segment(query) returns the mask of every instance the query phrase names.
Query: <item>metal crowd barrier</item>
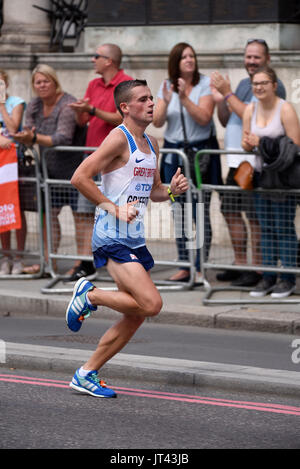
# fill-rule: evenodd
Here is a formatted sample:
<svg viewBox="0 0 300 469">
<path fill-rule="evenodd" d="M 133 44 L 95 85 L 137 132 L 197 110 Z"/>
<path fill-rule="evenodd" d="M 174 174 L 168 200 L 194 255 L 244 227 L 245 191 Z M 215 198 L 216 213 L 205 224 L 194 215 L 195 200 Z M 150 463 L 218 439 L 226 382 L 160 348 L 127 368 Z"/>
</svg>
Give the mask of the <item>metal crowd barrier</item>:
<svg viewBox="0 0 300 469">
<path fill-rule="evenodd" d="M 295 291 L 290 297 L 279 299 L 273 299 L 268 295 L 261 298 L 253 298 L 248 293 L 256 287 L 247 287 L 233 286 L 229 284 L 215 285 L 215 279 L 208 280 L 208 274 L 211 278 L 211 270 L 229 270 L 265 272 L 276 272 L 278 277 L 280 273 L 287 273 L 300 274 L 300 266 L 290 267 L 283 267 L 279 265 L 266 266 L 261 263 L 252 264 L 253 247 L 249 241 L 252 235 L 254 241 L 260 245 L 259 227 L 255 230 L 256 213 L 254 203 L 255 194 L 267 197 L 280 197 L 287 195 L 295 197 L 297 206 L 300 202 L 300 190 L 280 190 L 270 189 L 266 190 L 259 188 L 250 191 L 246 191 L 236 186 L 215 186 L 207 184 L 202 184 L 201 174 L 196 171 L 197 189 L 199 201 L 205 204 L 211 199 L 212 193 L 216 196 L 210 211 L 213 236 L 209 257 L 205 260 L 205 242 L 201 250 L 201 260 L 202 274 L 206 281 L 208 287 L 202 300 L 204 305 L 221 304 L 257 304 L 300 303 L 300 290 Z M 247 264 L 237 264 L 233 265 L 234 253 L 226 222 L 221 209 L 222 200 L 233 205 L 239 203 L 247 231 L 248 244 L 247 249 Z M 198 151 L 195 160 L 195 165 L 199 167 L 197 163 L 202 154 L 209 153 L 213 155 L 222 154 L 237 154 L 246 155 L 247 153 L 241 151 L 207 150 Z M 297 230 L 296 217 L 294 222 Z"/>
<path fill-rule="evenodd" d="M 234 254 L 226 223 L 220 205 L 222 199 L 227 197 L 233 205 L 238 201 L 242 204 L 241 208 L 249 239 L 253 233 L 249 221 L 249 210 L 255 215 L 255 208 L 249 208 L 249 200 L 257 194 L 272 196 L 293 195 L 300 202 L 300 190 L 285 191 L 256 189 L 252 191 L 245 191 L 235 186 L 215 186 L 202 183 L 197 163 L 202 154 L 207 153 L 217 155 L 230 153 L 247 154 L 240 151 L 209 150 L 205 149 L 198 152 L 195 159 L 197 183 L 195 187 L 191 180 L 190 189 L 186 193 L 187 211 L 187 224 L 189 228 L 193 226 L 191 207 L 193 197 L 197 199 L 199 206 L 209 206 L 212 229 L 212 243 L 207 257 L 205 242 L 207 228 L 204 210 L 199 210 L 200 222 L 196 224 L 195 233 L 189 241 L 192 248 L 188 249 L 188 261 L 178 261 L 174 232 L 176 224 L 170 214 L 170 204 L 153 204 L 158 213 L 147 210 L 145 218 L 147 226 L 156 227 L 158 222 L 161 229 L 154 237 L 152 231 L 146 235 L 146 241 L 154 258 L 156 266 L 173 267 L 187 267 L 191 272 L 189 282 L 172 282 L 165 280 L 154 280 L 159 289 L 174 290 L 188 290 L 194 287 L 195 261 L 195 240 L 204 238 L 200 251 L 200 263 L 206 291 L 203 300 L 203 304 L 240 304 L 300 303 L 299 291 L 294 292 L 292 297 L 281 299 L 266 297 L 254 299 L 248 295 L 252 287 L 236 287 L 229 285 L 212 285 L 211 272 L 215 270 L 229 270 L 289 273 L 300 274 L 300 264 L 292 268 L 285 268 L 279 265 L 267 267 L 251 261 L 252 246 L 248 243 L 247 250 L 247 264 L 232 264 Z M 62 198 L 71 188 L 70 181 L 49 179 L 44 157 L 41 162 L 35 149 L 30 149 L 35 163 L 35 176 L 19 176 L 21 201 L 26 217 L 28 230 L 24 252 L 17 252 L 15 239 L 12 240 L 12 249 L 8 252 L 0 248 L 0 255 L 11 254 L 9 255 L 21 254 L 26 264 L 36 261 L 40 266 L 39 273 L 0 276 L 0 279 L 26 278 L 31 279 L 43 276 L 47 267 L 52 280 L 41 291 L 45 293 L 60 293 L 71 292 L 73 288 L 54 288 L 58 282 L 65 280 L 65 276 L 57 274 L 53 264 L 58 260 L 65 261 L 85 260 L 92 261 L 92 255 L 77 255 L 76 248 L 73 211 L 67 205 L 62 208 L 58 230 L 62 230 L 61 242 L 58 249 L 53 247 L 53 234 L 54 230 L 52 214 L 53 210 L 51 192 L 53 188 L 60 189 Z M 190 172 L 189 163 L 185 153 L 177 149 L 161 149 L 160 154 L 175 153 L 182 158 L 185 174 L 190 179 Z M 46 150 L 93 152 L 95 147 L 62 147 Z M 111 282 L 111 277 L 103 277 L 98 274 L 96 280 Z M 169 224 L 166 238 L 161 233 L 167 225 L 167 219 Z M 45 244 L 43 233 L 44 223 L 46 228 L 47 244 Z M 161 213 L 160 207 L 165 207 Z"/>
<path fill-rule="evenodd" d="M 91 255 L 78 255 L 76 247 L 76 234 L 78 238 L 81 233 L 76 233 L 74 221 L 74 212 L 68 207 L 63 207 L 64 212 L 62 222 L 58 228 L 61 232 L 60 246 L 56 249 L 53 242 L 53 234 L 55 230 L 52 214 L 53 211 L 51 191 L 59 189 L 69 190 L 72 187 L 69 180 L 53 179 L 48 178 L 48 173 L 44 157 L 42 161 L 43 185 L 45 196 L 45 206 L 47 237 L 48 263 L 51 279 L 41 291 L 43 293 L 68 293 L 73 291 L 73 285 L 69 287 L 66 284 L 66 279 L 65 275 L 60 275 L 55 271 L 54 262 L 59 261 L 81 260 L 92 261 L 93 259 Z M 146 242 L 153 257 L 155 262 L 155 266 L 176 267 L 185 267 L 190 269 L 190 278 L 189 282 L 174 282 L 166 280 L 154 280 L 158 288 L 162 290 L 187 290 L 193 288 L 195 273 L 194 260 L 195 254 L 193 249 L 188 249 L 188 260 L 184 261 L 176 260 L 177 254 L 175 239 L 171 240 L 167 237 L 162 239 L 160 234 L 157 230 L 156 222 L 159 221 L 162 231 L 164 230 L 166 219 L 170 214 L 170 206 L 166 203 L 159 203 L 151 204 L 150 200 L 145 217 L 145 225 L 150 226 L 150 233 L 149 237 L 146 230 Z M 46 151 L 77 151 L 89 153 L 97 149 L 93 147 L 76 147 L 58 146 L 47 149 Z M 185 153 L 180 150 L 174 149 L 160 149 L 161 154 L 172 152 L 178 154 L 182 158 L 185 174 L 190 177 L 189 163 Z M 95 280 L 113 282 L 109 276 L 100 276 L 98 272 Z M 192 214 L 189 208 L 186 212 L 188 226 L 192 227 Z M 186 194 L 187 206 L 191 208 L 192 194 L 191 189 Z M 167 233 L 170 237 L 174 236 L 173 225 Z M 64 288 L 55 288 L 59 282 L 64 282 Z M 151 224 L 153 228 L 157 236 L 153 236 L 151 229 Z M 165 207 L 163 211 L 159 211 L 160 205 Z M 109 286 L 107 290 L 116 289 Z M 101 180 L 96 184 L 101 186 Z M 154 208 L 151 206 L 156 207 L 156 213 Z"/>
<path fill-rule="evenodd" d="M 15 229 L 10 232 L 11 241 L 11 250 L 5 250 L 1 245 L 0 250 L 1 257 L 8 255 L 12 260 L 16 256 L 20 256 L 23 263 L 29 265 L 36 263 L 40 265 L 40 270 L 35 273 L 23 273 L 17 274 L 1 275 L 0 279 L 28 279 L 39 278 L 44 274 L 45 264 L 44 250 L 43 229 L 43 212 L 42 193 L 41 189 L 42 183 L 42 177 L 40 168 L 40 164 L 38 152 L 34 148 L 26 150 L 27 159 L 23 164 L 24 171 L 23 172 L 26 176 L 19 176 L 19 190 L 20 206 L 21 210 L 24 214 L 26 220 L 27 232 L 25 242 L 25 248 L 23 252 L 17 249 Z M 19 172 L 22 164 L 19 161 Z"/>
</svg>

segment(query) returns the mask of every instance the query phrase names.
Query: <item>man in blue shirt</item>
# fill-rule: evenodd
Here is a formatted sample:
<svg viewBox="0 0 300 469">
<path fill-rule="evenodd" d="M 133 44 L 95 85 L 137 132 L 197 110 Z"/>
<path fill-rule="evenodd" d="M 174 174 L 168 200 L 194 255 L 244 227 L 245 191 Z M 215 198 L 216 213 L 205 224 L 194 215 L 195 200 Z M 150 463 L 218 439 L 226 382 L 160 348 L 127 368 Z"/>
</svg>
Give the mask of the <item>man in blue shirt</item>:
<svg viewBox="0 0 300 469">
<path fill-rule="evenodd" d="M 235 92 L 232 91 L 231 84 L 228 76 L 224 77 L 218 72 L 213 72 L 211 78 L 212 93 L 217 106 L 218 117 L 222 125 L 226 128 L 224 142 L 225 150 L 243 151 L 241 146 L 242 136 L 242 117 L 247 104 L 256 99 L 252 94 L 251 77 L 257 69 L 270 63 L 269 47 L 264 39 L 248 39 L 244 54 L 244 64 L 249 77 L 240 81 Z M 252 264 L 261 266 L 260 239 L 260 227 L 256 216 L 251 194 L 247 193 L 242 194 L 225 192 L 222 196 L 222 210 L 228 226 L 234 251 L 234 265 L 247 265 L 247 229 L 242 215 L 242 211 L 246 212 L 251 232 L 252 250 Z M 217 275 L 217 279 L 221 281 L 232 281 L 233 286 L 254 286 L 260 281 L 261 275 L 253 271 L 228 270 Z M 255 155 L 227 154 L 227 161 L 229 169 L 226 185 L 237 185 L 234 179 L 235 172 L 241 162 L 247 160 L 254 166 Z M 279 79 L 277 92 L 278 96 L 285 99 L 286 95 L 285 88 Z"/>
</svg>

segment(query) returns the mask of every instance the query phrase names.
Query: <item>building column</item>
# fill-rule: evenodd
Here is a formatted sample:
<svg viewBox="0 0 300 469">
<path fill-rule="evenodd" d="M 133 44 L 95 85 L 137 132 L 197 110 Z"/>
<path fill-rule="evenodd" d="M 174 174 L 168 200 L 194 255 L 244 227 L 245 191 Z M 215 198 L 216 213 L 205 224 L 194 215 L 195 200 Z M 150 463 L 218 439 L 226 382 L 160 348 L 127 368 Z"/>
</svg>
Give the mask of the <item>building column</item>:
<svg viewBox="0 0 300 469">
<path fill-rule="evenodd" d="M 32 3 L 43 8 L 52 9 L 49 0 L 37 0 L 30 2 L 30 6 L 25 6 L 24 0 L 6 0 L 1 3 L 3 3 L 3 24 L 1 29 L 0 44 L 2 52 L 14 51 L 23 52 L 30 52 L 49 51 L 50 27 L 49 19 L 47 13 L 32 6 Z"/>
</svg>

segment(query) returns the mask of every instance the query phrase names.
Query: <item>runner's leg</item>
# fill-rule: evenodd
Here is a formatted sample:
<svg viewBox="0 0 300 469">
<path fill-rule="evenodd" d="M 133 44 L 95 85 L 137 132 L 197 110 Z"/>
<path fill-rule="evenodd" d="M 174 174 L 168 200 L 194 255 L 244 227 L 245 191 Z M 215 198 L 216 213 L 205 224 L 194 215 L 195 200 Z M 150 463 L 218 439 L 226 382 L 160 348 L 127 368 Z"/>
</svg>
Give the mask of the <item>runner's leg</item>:
<svg viewBox="0 0 300 469">
<path fill-rule="evenodd" d="M 144 321 L 145 317 L 158 314 L 162 305 L 161 297 L 150 276 L 139 263 L 132 263 L 118 264 L 110 259 L 108 263 L 108 268 L 109 272 L 117 284 L 119 291 L 115 292 L 104 291 L 95 288 L 94 290 L 88 293 L 89 300 L 94 304 L 106 306 L 123 313 L 124 317 L 109 329 L 102 337 L 99 342 L 97 349 L 90 358 L 82 367 L 87 370 L 99 370 L 104 364 L 124 347 Z"/>
<path fill-rule="evenodd" d="M 161 297 L 151 278 L 142 265 L 136 262 L 123 263 L 121 264 L 109 259 L 107 266 L 109 272 L 118 287 L 119 291 L 106 291 L 96 288 L 88 293 L 88 297 L 92 304 L 110 307 L 112 309 L 125 314 L 132 315 L 138 315 L 144 317 L 157 315 L 161 308 Z"/>
</svg>

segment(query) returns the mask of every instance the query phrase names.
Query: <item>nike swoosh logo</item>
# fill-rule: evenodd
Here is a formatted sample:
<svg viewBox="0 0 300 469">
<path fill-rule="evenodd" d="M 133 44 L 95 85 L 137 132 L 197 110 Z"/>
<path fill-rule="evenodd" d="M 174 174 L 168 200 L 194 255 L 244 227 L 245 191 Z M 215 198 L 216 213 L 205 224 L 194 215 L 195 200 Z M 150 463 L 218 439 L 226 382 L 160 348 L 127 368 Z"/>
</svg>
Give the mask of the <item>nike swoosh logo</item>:
<svg viewBox="0 0 300 469">
<path fill-rule="evenodd" d="M 144 161 L 145 158 L 138 160 L 137 158 L 135 161 L 136 163 L 140 163 L 140 162 Z"/>
</svg>

